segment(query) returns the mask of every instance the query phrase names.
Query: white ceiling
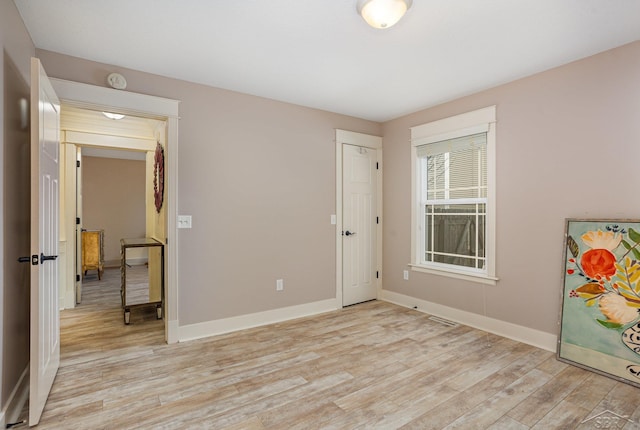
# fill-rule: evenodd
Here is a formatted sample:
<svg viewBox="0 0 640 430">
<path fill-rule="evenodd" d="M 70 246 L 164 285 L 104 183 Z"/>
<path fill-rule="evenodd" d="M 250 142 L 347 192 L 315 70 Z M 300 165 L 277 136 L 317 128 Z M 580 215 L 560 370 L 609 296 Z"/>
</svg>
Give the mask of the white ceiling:
<svg viewBox="0 0 640 430">
<path fill-rule="evenodd" d="M 417 0 L 400 23 L 386 30 L 373 30 L 357 15 L 354 0 L 14 0 L 35 43 L 39 48 L 124 67 L 377 121 L 384 121 L 563 64 L 640 39 L 640 0 Z"/>
</svg>

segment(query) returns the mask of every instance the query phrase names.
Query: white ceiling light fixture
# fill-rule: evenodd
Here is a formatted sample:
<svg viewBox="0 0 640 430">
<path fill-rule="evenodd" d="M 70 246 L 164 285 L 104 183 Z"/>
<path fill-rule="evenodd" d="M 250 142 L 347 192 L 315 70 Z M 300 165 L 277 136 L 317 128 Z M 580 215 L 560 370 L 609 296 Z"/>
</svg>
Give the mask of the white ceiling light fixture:
<svg viewBox="0 0 640 430">
<path fill-rule="evenodd" d="M 356 6 L 358 12 L 369 25 L 378 29 L 383 29 L 391 27 L 401 19 L 412 4 L 412 0 L 358 0 Z"/>
<path fill-rule="evenodd" d="M 122 114 L 113 113 L 109 112 L 102 112 L 103 115 L 108 118 L 114 120 L 119 120 L 124 118 L 126 116 Z"/>
</svg>

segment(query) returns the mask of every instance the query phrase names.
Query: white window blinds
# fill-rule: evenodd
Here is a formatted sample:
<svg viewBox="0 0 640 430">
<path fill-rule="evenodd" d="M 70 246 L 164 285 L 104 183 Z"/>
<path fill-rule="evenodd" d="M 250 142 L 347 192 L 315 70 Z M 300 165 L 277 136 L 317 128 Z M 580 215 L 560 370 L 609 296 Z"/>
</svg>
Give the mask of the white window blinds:
<svg viewBox="0 0 640 430">
<path fill-rule="evenodd" d="M 421 163 L 422 177 L 422 198 L 423 202 L 438 200 L 482 199 L 487 197 L 487 145 L 486 132 L 422 145 L 416 147 L 416 154 Z"/>
</svg>

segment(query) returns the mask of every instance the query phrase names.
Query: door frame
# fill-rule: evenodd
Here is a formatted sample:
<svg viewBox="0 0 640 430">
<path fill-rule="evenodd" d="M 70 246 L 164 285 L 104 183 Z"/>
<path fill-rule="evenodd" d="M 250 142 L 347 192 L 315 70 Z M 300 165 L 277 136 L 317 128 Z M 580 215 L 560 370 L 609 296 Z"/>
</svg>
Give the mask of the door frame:
<svg viewBox="0 0 640 430">
<path fill-rule="evenodd" d="M 165 202 L 167 209 L 167 239 L 165 275 L 165 339 L 169 344 L 179 342 L 178 295 L 177 213 L 178 201 L 178 135 L 179 101 L 162 97 L 152 96 L 59 79 L 51 78 L 52 84 L 62 103 L 81 108 L 155 118 L 165 120 L 167 124 L 166 147 L 167 154 L 164 180 Z"/>
<path fill-rule="evenodd" d="M 377 211 L 379 219 L 376 230 L 376 250 L 377 256 L 376 269 L 379 275 L 376 280 L 377 288 L 377 297 L 381 298 L 382 282 L 382 258 L 383 204 L 382 181 L 383 177 L 382 150 L 382 137 L 344 130 L 335 129 L 336 157 L 336 307 L 343 308 L 343 238 L 342 234 L 343 226 L 343 145 L 351 145 L 364 147 L 376 150 L 378 167 L 376 191 L 377 195 Z"/>
</svg>

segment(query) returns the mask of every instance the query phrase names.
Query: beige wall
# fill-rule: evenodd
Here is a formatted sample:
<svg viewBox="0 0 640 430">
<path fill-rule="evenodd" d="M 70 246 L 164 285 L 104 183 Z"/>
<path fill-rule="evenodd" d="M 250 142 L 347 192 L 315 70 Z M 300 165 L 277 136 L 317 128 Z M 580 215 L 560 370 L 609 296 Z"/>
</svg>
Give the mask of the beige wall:
<svg viewBox="0 0 640 430">
<path fill-rule="evenodd" d="M 0 423 L 4 425 L 2 413 L 8 405 L 9 398 L 29 362 L 29 265 L 17 263 L 17 257 L 29 254 L 29 133 L 20 126 L 19 98 L 29 98 L 29 80 L 30 58 L 35 52 L 32 42 L 12 1 L 1 1 L 0 6 L 0 44 L 3 53 L 0 60 L 0 164 L 2 171 L 0 178 L 0 244 L 0 328 L 0 343 L 2 350 L 0 357 Z"/>
<path fill-rule="evenodd" d="M 83 228 L 90 230 L 104 229 L 105 262 L 107 266 L 120 266 L 120 239 L 145 237 L 146 226 L 145 203 L 145 178 L 146 164 L 144 160 L 130 160 L 110 158 L 88 157 L 82 158 L 83 193 Z"/>
<path fill-rule="evenodd" d="M 104 86 L 107 74 L 116 71 L 123 73 L 128 81 L 127 90 L 180 100 L 179 147 L 178 153 L 179 213 L 193 216 L 193 229 L 179 229 L 178 243 L 179 324 L 184 325 L 318 301 L 335 297 L 335 227 L 330 224 L 330 215 L 335 213 L 335 159 L 334 128 L 379 135 L 382 127 L 376 123 L 196 84 L 118 68 L 45 51 L 37 52 L 50 76 Z M 285 291 L 276 293 L 275 282 L 281 277 L 285 282 Z"/>
<path fill-rule="evenodd" d="M 616 49 L 505 85 L 384 123 L 384 289 L 470 312 L 484 314 L 483 295 L 486 291 L 486 312 L 489 317 L 555 334 L 557 329 L 562 278 L 561 264 L 565 218 L 640 218 L 637 171 L 640 158 L 640 41 Z M 449 278 L 412 272 L 409 281 L 403 281 L 402 272 L 410 261 L 410 127 L 494 104 L 497 105 L 497 274 L 500 280 L 496 286 L 483 286 Z"/>
</svg>

